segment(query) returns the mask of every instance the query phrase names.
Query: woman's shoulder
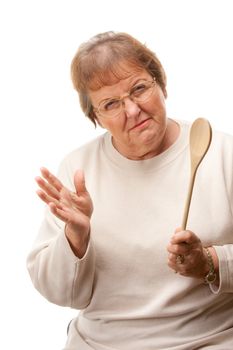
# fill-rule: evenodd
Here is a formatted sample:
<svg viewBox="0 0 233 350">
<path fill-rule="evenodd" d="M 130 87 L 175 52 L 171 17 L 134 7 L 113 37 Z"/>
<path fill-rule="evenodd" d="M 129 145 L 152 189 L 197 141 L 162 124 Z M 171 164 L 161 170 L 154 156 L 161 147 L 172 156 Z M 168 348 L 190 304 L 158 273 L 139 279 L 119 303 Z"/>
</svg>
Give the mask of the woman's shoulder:
<svg viewBox="0 0 233 350">
<path fill-rule="evenodd" d="M 232 151 L 233 153 L 233 135 L 232 135 L 229 133 L 219 130 L 213 129 L 212 134 L 212 140 L 213 144 L 215 144 L 217 148 L 224 150 Z"/>
<path fill-rule="evenodd" d="M 228 144 L 229 146 L 232 145 L 233 145 L 233 135 L 227 132 L 222 131 L 215 128 L 214 124 L 212 125 L 211 119 L 209 122 L 210 122 L 212 130 L 212 142 L 215 142 L 219 144 L 217 145 L 223 144 L 221 145 Z M 192 125 L 192 121 L 182 120 L 179 119 L 178 121 L 181 126 L 185 129 L 188 130 L 190 129 Z"/>
<path fill-rule="evenodd" d="M 64 156 L 60 164 L 60 168 L 72 168 L 70 169 L 84 168 L 92 161 L 98 157 L 98 155 L 101 151 L 103 143 L 107 133 L 104 133 L 89 141 L 81 145 L 75 149 L 74 149 Z"/>
<path fill-rule="evenodd" d="M 207 159 L 210 159 L 211 163 L 211 164 L 215 164 L 215 169 L 218 168 L 220 169 L 223 168 L 228 172 L 232 174 L 233 164 L 233 135 L 217 129 L 213 126 L 212 133 L 212 139 L 210 147 L 207 155 Z"/>
<path fill-rule="evenodd" d="M 74 158 L 75 158 L 78 156 L 86 155 L 91 152 L 91 153 L 100 148 L 102 144 L 106 133 L 104 133 L 88 141 L 76 148 L 72 150 L 66 155 L 65 154 L 64 160 L 68 160 Z"/>
<path fill-rule="evenodd" d="M 95 168 L 99 158 L 106 133 L 105 133 L 81 145 L 77 148 L 68 153 L 62 160 L 59 165 L 57 174 L 58 178 L 62 181 L 64 185 L 71 189 L 73 188 L 73 180 L 75 171 L 79 169 L 83 170 L 85 173 L 85 178 L 90 172 L 92 175 Z"/>
</svg>

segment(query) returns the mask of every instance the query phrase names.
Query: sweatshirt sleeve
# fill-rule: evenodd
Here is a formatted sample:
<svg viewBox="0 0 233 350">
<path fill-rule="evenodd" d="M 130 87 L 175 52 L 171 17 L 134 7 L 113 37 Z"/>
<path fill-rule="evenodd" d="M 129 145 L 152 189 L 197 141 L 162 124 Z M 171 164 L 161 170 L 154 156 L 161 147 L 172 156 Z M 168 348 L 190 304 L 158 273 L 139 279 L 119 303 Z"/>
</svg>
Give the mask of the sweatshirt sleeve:
<svg viewBox="0 0 233 350">
<path fill-rule="evenodd" d="M 212 292 L 216 294 L 221 293 L 233 293 L 233 246 L 232 242 L 233 238 L 233 229 L 230 233 L 229 240 L 229 244 L 218 245 L 214 245 L 219 261 L 219 274 L 220 282 L 218 287 L 214 285 L 210 285 Z M 220 144 L 217 144 L 219 152 L 220 152 L 219 157 L 221 161 L 220 169 L 223 169 L 224 178 L 224 182 L 228 199 L 230 210 L 231 216 L 231 220 L 229 224 L 233 228 L 233 137 L 229 135 L 222 134 L 223 136 L 222 142 L 223 146 L 221 148 Z"/>
<path fill-rule="evenodd" d="M 218 288 L 214 285 L 210 285 L 212 292 L 216 294 L 221 293 L 233 293 L 233 244 L 226 244 L 228 245 L 218 246 L 214 246 L 215 249 L 218 256 L 219 262 L 219 274 L 220 282 Z"/>
<path fill-rule="evenodd" d="M 92 292 L 95 265 L 94 250 L 91 238 L 90 239 L 87 250 L 84 256 L 80 259 L 74 255 L 65 236 L 63 222 L 60 226 L 58 220 L 47 210 L 44 220 L 39 231 L 39 233 L 32 250 L 29 255 L 27 261 L 27 265 L 31 279 L 36 289 L 47 299 L 51 302 L 62 306 L 66 306 L 78 309 L 85 308 L 89 303 L 91 298 Z"/>
<path fill-rule="evenodd" d="M 229 243 L 221 246 L 214 246 L 215 249 L 219 260 L 219 280 L 220 282 L 218 288 L 214 285 L 210 285 L 212 292 L 216 294 L 221 293 L 233 293 L 233 244 Z M 231 210 L 232 218 L 232 223 L 233 221 L 233 180 L 232 171 L 228 171 L 229 180 L 228 183 L 230 184 L 228 194 L 229 192 L 229 202 Z M 233 231 L 231 232 L 232 238 L 231 236 L 229 241 L 231 241 L 232 243 Z"/>
<path fill-rule="evenodd" d="M 44 218 L 37 237 L 30 253 L 27 259 L 27 265 L 31 279 L 36 289 L 47 299 L 51 302 L 62 306 L 66 306 L 78 309 L 84 309 L 90 302 L 92 294 L 93 284 L 95 269 L 95 257 L 92 239 L 90 238 L 86 253 L 81 259 L 75 256 L 66 238 L 64 230 L 65 224 L 53 215 L 47 207 Z M 65 158 L 60 166 L 58 173 L 58 177 L 67 188 L 74 190 L 73 178 L 76 165 L 76 158 L 74 169 L 70 167 L 69 161 Z"/>
</svg>

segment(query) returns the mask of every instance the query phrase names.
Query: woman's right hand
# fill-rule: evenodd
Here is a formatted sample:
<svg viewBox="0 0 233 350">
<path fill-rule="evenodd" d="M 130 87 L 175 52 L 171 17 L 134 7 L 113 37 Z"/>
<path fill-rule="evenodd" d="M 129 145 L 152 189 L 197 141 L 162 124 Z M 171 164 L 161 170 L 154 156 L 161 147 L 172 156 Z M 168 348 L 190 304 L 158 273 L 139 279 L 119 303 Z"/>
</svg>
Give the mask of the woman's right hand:
<svg viewBox="0 0 233 350">
<path fill-rule="evenodd" d="M 48 205 L 52 213 L 61 220 L 66 223 L 65 229 L 65 233 L 71 247 L 76 256 L 80 258 L 84 255 L 88 244 L 90 229 L 90 220 L 93 210 L 93 204 L 90 196 L 85 185 L 84 173 L 80 170 L 75 171 L 74 182 L 76 192 L 72 192 L 65 187 L 58 178 L 51 173 L 45 168 L 41 168 L 41 177 L 36 177 L 36 181 L 40 188 L 37 192 L 38 196 Z"/>
</svg>

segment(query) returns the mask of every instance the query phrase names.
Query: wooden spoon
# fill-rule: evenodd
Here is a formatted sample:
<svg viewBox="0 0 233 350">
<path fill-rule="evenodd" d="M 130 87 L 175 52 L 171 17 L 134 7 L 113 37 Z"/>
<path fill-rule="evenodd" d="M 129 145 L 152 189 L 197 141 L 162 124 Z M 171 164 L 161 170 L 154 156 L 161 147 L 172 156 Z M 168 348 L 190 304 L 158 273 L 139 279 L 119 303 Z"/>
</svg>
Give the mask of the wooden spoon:
<svg viewBox="0 0 233 350">
<path fill-rule="evenodd" d="M 197 118 L 193 123 L 191 127 L 189 140 L 190 142 L 190 153 L 191 169 L 189 186 L 186 201 L 181 229 L 184 230 L 186 229 L 189 211 L 192 195 L 194 184 L 196 173 L 198 168 L 200 164 L 207 152 L 211 143 L 212 137 L 212 131 L 210 123 L 206 119 L 202 118 Z"/>
</svg>

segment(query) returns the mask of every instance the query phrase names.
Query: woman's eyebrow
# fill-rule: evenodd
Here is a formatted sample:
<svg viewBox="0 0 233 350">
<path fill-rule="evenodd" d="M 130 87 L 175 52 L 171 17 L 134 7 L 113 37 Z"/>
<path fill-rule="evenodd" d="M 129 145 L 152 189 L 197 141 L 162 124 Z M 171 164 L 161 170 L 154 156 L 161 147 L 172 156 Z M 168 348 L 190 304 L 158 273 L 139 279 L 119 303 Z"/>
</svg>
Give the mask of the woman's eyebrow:
<svg viewBox="0 0 233 350">
<path fill-rule="evenodd" d="M 148 79 L 142 78 L 137 78 L 134 82 L 130 84 L 130 88 L 127 89 L 127 92 L 130 92 L 134 87 L 136 85 L 141 81 L 145 81 Z M 121 96 L 117 95 L 119 96 L 115 95 L 111 95 L 113 96 L 107 97 L 101 100 L 98 104 L 98 105 L 103 102 L 106 101 L 117 99 L 121 98 Z"/>
</svg>

